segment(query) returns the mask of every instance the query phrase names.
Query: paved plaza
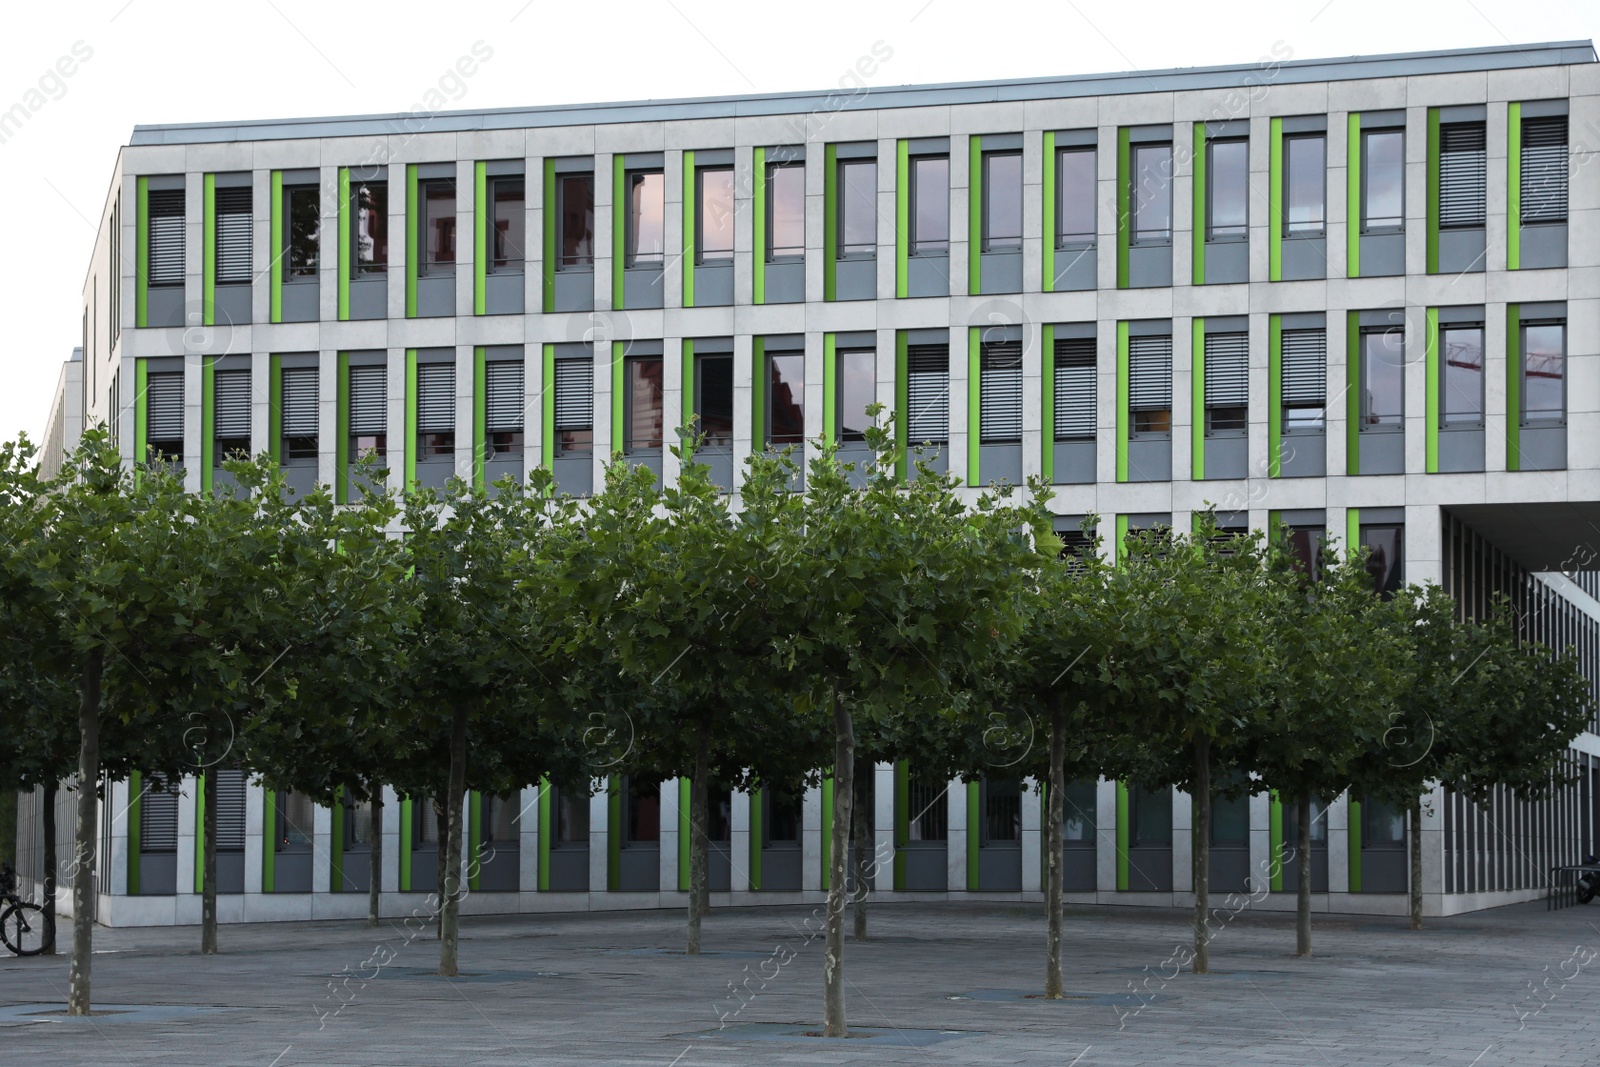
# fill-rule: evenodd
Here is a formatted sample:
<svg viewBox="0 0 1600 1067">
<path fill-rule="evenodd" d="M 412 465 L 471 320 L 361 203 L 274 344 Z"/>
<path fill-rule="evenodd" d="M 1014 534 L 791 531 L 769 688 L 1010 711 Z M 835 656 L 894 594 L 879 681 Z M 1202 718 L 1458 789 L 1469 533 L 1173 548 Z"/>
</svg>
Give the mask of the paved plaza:
<svg viewBox="0 0 1600 1067">
<path fill-rule="evenodd" d="M 1600 1055 L 1600 905 L 1548 912 L 1538 903 L 1434 921 L 1419 934 L 1392 918 L 1334 917 L 1316 921 L 1317 958 L 1294 959 L 1292 915 L 1240 915 L 1217 933 L 1210 976 L 1177 973 L 1173 950 L 1187 941 L 1186 914 L 1170 909 L 1073 908 L 1065 925 L 1068 1001 L 1030 999 L 1042 985 L 1043 920 L 1036 904 L 874 905 L 871 941 L 846 944 L 853 1038 L 834 1042 L 806 1035 L 821 1023 L 821 937 L 807 940 L 812 908 L 723 909 L 708 919 L 705 955 L 683 956 L 680 912 L 648 912 L 467 919 L 461 947 L 462 977 L 440 980 L 432 930 L 415 937 L 397 920 L 378 933 L 351 921 L 223 927 L 223 956 L 201 958 L 198 929 L 98 930 L 95 969 L 96 1006 L 108 1013 L 86 1020 L 61 1017 L 67 960 L 0 958 L 0 1064 L 300 1065 L 793 1064 L 1286 1065 L 1549 1065 L 1591 1063 Z"/>
</svg>

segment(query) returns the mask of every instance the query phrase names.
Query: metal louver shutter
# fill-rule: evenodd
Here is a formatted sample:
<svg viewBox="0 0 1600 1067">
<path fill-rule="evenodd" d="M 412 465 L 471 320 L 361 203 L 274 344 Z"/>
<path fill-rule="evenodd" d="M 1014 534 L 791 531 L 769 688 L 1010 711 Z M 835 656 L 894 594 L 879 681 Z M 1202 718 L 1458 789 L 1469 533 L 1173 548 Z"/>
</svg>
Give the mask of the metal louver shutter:
<svg viewBox="0 0 1600 1067">
<path fill-rule="evenodd" d="M 485 427 L 487 432 L 521 432 L 524 426 L 524 392 L 525 388 L 524 365 L 520 360 L 487 362 L 485 369 Z"/>
<path fill-rule="evenodd" d="M 453 431 L 455 426 L 455 366 L 450 363 L 431 363 L 417 365 L 417 429 L 424 433 L 443 433 Z"/>
<path fill-rule="evenodd" d="M 147 196 L 148 220 L 148 285 L 181 285 L 184 280 L 185 259 L 184 250 L 184 190 L 151 190 Z"/>
<path fill-rule="evenodd" d="M 217 371 L 214 382 L 214 395 L 213 430 L 215 438 L 249 438 L 251 429 L 251 379 L 249 370 Z"/>
<path fill-rule="evenodd" d="M 949 413 L 949 357 L 947 345 L 910 345 L 907 352 L 908 406 L 906 417 L 908 440 L 913 445 L 928 443 L 946 443 L 948 439 Z"/>
<path fill-rule="evenodd" d="M 1444 226 L 1484 226 L 1486 210 L 1486 137 L 1484 124 L 1479 122 L 1442 125 L 1440 129 L 1439 192 L 1439 225 Z"/>
<path fill-rule="evenodd" d="M 245 843 L 245 820 L 246 784 L 244 772 L 236 769 L 217 769 L 217 802 L 216 809 L 217 829 L 215 845 L 218 850 L 243 850 Z"/>
<path fill-rule="evenodd" d="M 252 193 L 249 187 L 229 187 L 215 190 L 216 231 L 215 236 L 215 279 L 217 283 L 245 283 L 251 280 Z"/>
<path fill-rule="evenodd" d="M 1282 331 L 1280 349 L 1281 357 L 1280 402 L 1286 406 L 1322 406 L 1326 400 L 1326 335 L 1323 329 L 1298 329 Z"/>
<path fill-rule="evenodd" d="M 980 369 L 980 442 L 999 443 L 1020 441 L 1022 426 L 1022 353 L 1020 340 L 985 344 L 981 354 Z"/>
<path fill-rule="evenodd" d="M 146 392 L 146 439 L 150 441 L 168 441 L 181 440 L 183 436 L 184 393 L 182 372 L 163 372 L 148 374 Z"/>
<path fill-rule="evenodd" d="M 1056 340 L 1054 347 L 1054 435 L 1057 440 L 1094 437 L 1096 430 L 1097 389 L 1096 344 L 1094 338 L 1065 338 Z"/>
<path fill-rule="evenodd" d="M 1568 217 L 1568 120 L 1566 115 L 1524 119 L 1521 128 L 1520 199 L 1520 218 L 1523 223 L 1561 221 Z"/>
<path fill-rule="evenodd" d="M 351 435 L 373 435 L 387 433 L 387 402 L 386 393 L 387 371 L 384 366 L 358 366 L 349 368 L 348 424 Z"/>
<path fill-rule="evenodd" d="M 1172 340 L 1170 335 L 1150 336 L 1129 337 L 1129 410 L 1171 411 L 1172 403 Z"/>
<path fill-rule="evenodd" d="M 283 369 L 281 377 L 281 390 L 282 400 L 281 427 L 283 435 L 296 437 L 315 436 L 318 432 L 318 410 L 319 394 L 318 369 L 310 367 Z"/>
<path fill-rule="evenodd" d="M 593 365 L 588 359 L 564 359 L 555 361 L 555 430 L 589 430 L 593 428 Z"/>
<path fill-rule="evenodd" d="M 1248 403 L 1248 335 L 1242 332 L 1208 334 L 1204 335 L 1204 386 L 1205 404 L 1208 408 L 1247 407 Z"/>
<path fill-rule="evenodd" d="M 160 852 L 175 851 L 177 847 L 178 799 L 177 794 L 155 791 L 160 782 L 154 782 L 143 791 L 140 800 L 140 852 Z"/>
</svg>

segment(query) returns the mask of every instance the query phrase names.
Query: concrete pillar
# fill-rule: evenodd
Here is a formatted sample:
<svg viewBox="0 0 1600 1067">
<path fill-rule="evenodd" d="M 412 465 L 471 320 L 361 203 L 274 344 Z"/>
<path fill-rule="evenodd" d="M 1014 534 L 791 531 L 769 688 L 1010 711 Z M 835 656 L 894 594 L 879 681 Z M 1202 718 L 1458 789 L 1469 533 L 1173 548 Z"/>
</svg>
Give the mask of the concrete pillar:
<svg viewBox="0 0 1600 1067">
<path fill-rule="evenodd" d="M 957 778 L 947 784 L 947 889 L 951 891 L 964 891 L 968 889 L 967 860 L 969 843 L 968 820 L 969 791 L 966 784 Z"/>
<path fill-rule="evenodd" d="M 678 861 L 680 842 L 680 779 L 675 778 L 662 781 L 660 789 L 660 848 L 659 883 L 664 893 L 680 892 Z"/>
<path fill-rule="evenodd" d="M 1043 812 L 1038 782 L 1031 778 L 1025 778 L 1022 783 L 1021 804 L 1021 888 L 1024 893 L 1042 892 L 1043 884 L 1042 862 L 1043 858 Z"/>
<path fill-rule="evenodd" d="M 1117 846 L 1118 838 L 1117 815 L 1117 782 L 1102 777 L 1098 782 L 1096 792 L 1096 883 L 1098 892 L 1114 893 L 1117 889 Z"/>
</svg>

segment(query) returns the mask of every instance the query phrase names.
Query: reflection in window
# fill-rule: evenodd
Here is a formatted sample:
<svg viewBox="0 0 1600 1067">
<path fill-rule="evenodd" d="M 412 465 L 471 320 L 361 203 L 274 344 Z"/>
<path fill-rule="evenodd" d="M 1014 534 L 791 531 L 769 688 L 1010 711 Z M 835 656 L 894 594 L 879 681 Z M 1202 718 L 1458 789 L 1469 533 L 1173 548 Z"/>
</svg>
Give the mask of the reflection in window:
<svg viewBox="0 0 1600 1067">
<path fill-rule="evenodd" d="M 1403 849 L 1406 843 L 1406 813 L 1394 804 L 1367 798 L 1361 803 L 1362 833 L 1362 848 Z"/>
<path fill-rule="evenodd" d="M 777 842 L 798 844 L 802 822 L 803 803 L 801 797 L 781 795 L 768 790 L 763 793 L 764 835 L 763 845 L 768 845 Z"/>
<path fill-rule="evenodd" d="M 984 178 L 984 251 L 1020 250 L 1022 238 L 1022 157 L 1020 153 L 998 153 L 985 156 L 983 162 L 987 173 Z"/>
<path fill-rule="evenodd" d="M 553 805 L 554 847 L 582 847 L 587 845 L 589 834 L 590 797 L 585 793 L 562 787 L 551 786 L 542 800 Z"/>
<path fill-rule="evenodd" d="M 1212 799 L 1211 822 L 1211 844 L 1237 847 L 1248 843 L 1249 825 L 1249 797 L 1225 798 L 1216 795 Z"/>
<path fill-rule="evenodd" d="M 1403 389 L 1404 331 L 1398 327 L 1363 331 L 1361 336 L 1362 346 L 1362 362 L 1361 371 L 1362 393 L 1361 430 L 1374 428 L 1399 429 L 1403 427 L 1404 405 Z"/>
<path fill-rule="evenodd" d="M 839 162 L 839 254 L 841 258 L 876 256 L 877 207 L 876 203 L 877 165 L 875 160 L 845 160 Z"/>
<path fill-rule="evenodd" d="M 1565 363 L 1565 323 L 1528 323 L 1522 327 L 1522 347 L 1524 363 L 1523 384 L 1523 418 L 1524 422 L 1561 421 L 1565 415 L 1564 367 Z"/>
<path fill-rule="evenodd" d="M 662 446 L 664 419 L 662 380 L 663 360 L 657 357 L 633 357 L 625 360 L 625 397 L 627 408 L 627 415 L 625 450 L 630 454 L 641 451 L 659 451 Z"/>
<path fill-rule="evenodd" d="M 1286 232 L 1290 235 L 1316 235 L 1324 232 L 1326 219 L 1325 174 L 1326 137 L 1322 134 L 1285 138 L 1283 147 L 1285 163 L 1285 216 Z"/>
<path fill-rule="evenodd" d="M 1096 828 L 1097 784 L 1093 779 L 1069 782 L 1064 792 L 1063 803 L 1063 838 L 1067 843 L 1093 844 Z M 1082 531 L 1071 531 L 1080 535 Z"/>
<path fill-rule="evenodd" d="M 983 843 L 1020 841 L 1021 825 L 1021 783 L 1017 780 L 996 780 L 986 779 L 982 782 L 983 826 Z"/>
<path fill-rule="evenodd" d="M 496 271 L 515 271 L 521 269 L 525 260 L 525 183 L 522 177 L 496 178 L 492 184 L 492 243 L 490 269 Z"/>
<path fill-rule="evenodd" d="M 320 192 L 316 185 L 290 186 L 284 190 L 285 212 L 288 222 L 287 274 L 291 277 L 316 277 L 319 264 L 320 226 Z"/>
<path fill-rule="evenodd" d="M 625 251 L 625 267 L 660 266 L 664 259 L 664 235 L 665 193 L 664 176 L 661 171 L 629 173 L 628 178 L 628 194 L 627 243 Z"/>
<path fill-rule="evenodd" d="M 770 378 L 769 382 L 768 445 L 779 449 L 792 445 L 802 445 L 804 437 L 804 420 L 803 391 L 804 355 L 797 353 L 769 355 Z"/>
<path fill-rule="evenodd" d="M 732 168 L 701 168 L 697 175 L 700 191 L 697 219 L 700 232 L 696 243 L 697 262 L 731 260 L 733 253 L 734 221 L 734 173 Z"/>
<path fill-rule="evenodd" d="M 1057 156 L 1057 180 L 1058 192 L 1056 240 L 1059 248 L 1094 244 L 1096 233 L 1096 150 L 1092 147 L 1062 149 Z"/>
<path fill-rule="evenodd" d="M 1326 539 L 1326 532 L 1321 526 L 1295 526 L 1288 531 L 1287 548 L 1296 570 L 1314 581 L 1320 579 L 1323 547 Z"/>
<path fill-rule="evenodd" d="M 949 197 L 949 161 L 947 156 L 914 158 L 910 160 L 910 168 L 912 229 L 910 251 L 911 255 L 948 253 L 950 232 Z"/>
<path fill-rule="evenodd" d="M 729 355 L 700 355 L 695 357 L 694 412 L 697 421 L 696 430 L 703 436 L 702 445 L 716 447 L 731 447 L 733 434 L 733 357 Z"/>
<path fill-rule="evenodd" d="M 803 256 L 805 243 L 805 170 L 802 164 L 771 164 L 768 168 L 769 232 L 770 236 L 769 261 Z"/>
<path fill-rule="evenodd" d="M 563 174 L 558 179 L 558 211 L 560 222 L 560 269 L 587 268 L 593 265 L 593 210 L 594 194 L 592 174 Z"/>
<path fill-rule="evenodd" d="M 1171 242 L 1172 193 L 1172 154 L 1170 144 L 1141 144 L 1132 147 L 1133 212 L 1132 239 L 1136 242 Z"/>
<path fill-rule="evenodd" d="M 276 796 L 277 834 L 277 851 L 308 851 L 313 845 L 315 806 L 310 795 L 294 792 L 278 792 Z"/>
<path fill-rule="evenodd" d="M 838 439 L 841 443 L 864 442 L 866 431 L 873 424 L 865 409 L 876 401 L 876 353 L 871 350 L 850 350 L 837 353 L 839 390 L 837 415 L 838 423 Z"/>
<path fill-rule="evenodd" d="M 1359 530 L 1360 546 L 1367 551 L 1366 568 L 1373 581 L 1374 590 L 1385 599 L 1389 599 L 1403 587 L 1403 524 L 1384 524 L 1380 525 L 1362 525 Z"/>
<path fill-rule="evenodd" d="M 1210 217 L 1208 221 L 1208 238 L 1214 240 L 1243 239 L 1247 237 L 1248 209 L 1248 143 L 1245 139 L 1208 142 L 1209 164 L 1208 192 L 1210 204 Z"/>
<path fill-rule="evenodd" d="M 356 266 L 359 273 L 383 273 L 387 268 L 388 230 L 387 182 L 362 182 L 355 191 L 355 224 Z"/>
<path fill-rule="evenodd" d="M 913 841 L 945 841 L 948 836 L 948 783 L 941 780 L 914 778 L 907 785 L 907 810 L 904 814 L 908 822 L 908 840 Z"/>
<path fill-rule="evenodd" d="M 1482 325 L 1440 327 L 1439 334 L 1440 361 L 1443 378 L 1443 399 L 1442 426 L 1482 427 L 1484 419 L 1484 338 Z"/>
<path fill-rule="evenodd" d="M 1362 186 L 1363 196 L 1363 231 L 1395 230 L 1404 227 L 1404 133 L 1400 130 L 1375 130 L 1363 133 L 1362 165 L 1364 170 Z"/>
<path fill-rule="evenodd" d="M 644 782 L 632 777 L 623 779 L 623 845 L 658 842 L 660 838 L 660 784 L 656 782 Z"/>
<path fill-rule="evenodd" d="M 422 209 L 422 226 L 424 239 L 422 274 L 452 274 L 456 258 L 456 193 L 454 181 L 445 180 L 421 183 Z"/>
<path fill-rule="evenodd" d="M 1142 786 L 1135 786 L 1130 789 L 1129 805 L 1131 809 L 1131 845 L 1170 845 L 1172 841 L 1172 793 L 1170 789 L 1150 790 Z"/>
</svg>

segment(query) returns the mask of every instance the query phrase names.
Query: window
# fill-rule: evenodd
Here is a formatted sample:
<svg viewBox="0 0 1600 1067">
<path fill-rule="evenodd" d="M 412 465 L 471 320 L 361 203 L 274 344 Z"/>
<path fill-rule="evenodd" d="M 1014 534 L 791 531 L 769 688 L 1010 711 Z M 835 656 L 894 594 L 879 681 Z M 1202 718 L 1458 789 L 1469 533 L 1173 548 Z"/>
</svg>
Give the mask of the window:
<svg viewBox="0 0 1600 1067">
<path fill-rule="evenodd" d="M 983 219 L 983 251 L 1018 251 L 1022 245 L 1022 156 L 1020 152 L 986 154 L 982 161 L 985 173 L 983 179 L 984 210 Z"/>
<path fill-rule="evenodd" d="M 906 414 L 907 435 L 910 445 L 934 444 L 945 445 L 949 438 L 949 357 L 947 345 L 909 345 L 907 350 L 908 404 L 909 410 Z"/>
<path fill-rule="evenodd" d="M 837 409 L 838 441 L 842 443 L 857 443 L 866 441 L 866 431 L 874 424 L 865 410 L 876 401 L 876 352 L 870 349 L 843 350 L 837 353 L 837 378 L 838 386 Z"/>
<path fill-rule="evenodd" d="M 216 850 L 221 851 L 241 851 L 245 846 L 246 805 L 246 783 L 244 773 L 237 769 L 214 767 L 208 773 L 216 773 Z"/>
<path fill-rule="evenodd" d="M 516 272 L 522 270 L 525 260 L 526 237 L 525 182 L 522 177 L 507 176 L 490 179 L 488 192 L 492 207 L 490 260 L 486 268 L 492 272 Z"/>
<path fill-rule="evenodd" d="M 385 366 L 352 366 L 348 370 L 348 399 L 349 461 L 354 462 L 371 453 L 381 461 L 386 453 L 387 405 L 387 372 Z"/>
<path fill-rule="evenodd" d="M 643 782 L 631 776 L 623 779 L 623 845 L 657 843 L 660 838 L 660 786 L 658 782 Z"/>
<path fill-rule="evenodd" d="M 1482 427 L 1484 423 L 1484 332 L 1482 324 L 1447 324 L 1439 327 L 1439 358 L 1442 398 L 1441 425 L 1447 427 Z"/>
<path fill-rule="evenodd" d="M 764 836 L 763 845 L 769 845 L 775 842 L 799 843 L 803 811 L 803 803 L 800 797 L 780 795 L 768 790 L 763 796 Z"/>
<path fill-rule="evenodd" d="M 455 445 L 455 367 L 452 362 L 422 363 L 417 366 L 417 422 L 419 454 L 422 458 L 453 457 Z"/>
<path fill-rule="evenodd" d="M 521 814 L 520 797 L 515 793 L 505 796 L 484 796 L 482 800 L 482 843 L 514 848 L 520 846 L 520 830 L 519 823 Z"/>
<path fill-rule="evenodd" d="M 802 445 L 804 438 L 804 415 L 803 394 L 804 355 L 799 352 L 773 354 L 768 356 L 768 402 L 767 445 L 778 450 L 791 445 Z"/>
<path fill-rule="evenodd" d="M 1523 323 L 1521 327 L 1523 367 L 1522 400 L 1522 420 L 1524 424 L 1543 422 L 1562 422 L 1565 417 L 1565 323 L 1557 321 Z"/>
<path fill-rule="evenodd" d="M 1214 795 L 1212 799 L 1210 824 L 1211 834 L 1211 844 L 1227 847 L 1238 847 L 1247 845 L 1249 836 L 1249 797 L 1243 796 L 1229 799 Z"/>
<path fill-rule="evenodd" d="M 310 851 L 313 843 L 315 806 L 310 796 L 302 793 L 281 791 L 276 793 L 276 809 L 277 851 Z"/>
<path fill-rule="evenodd" d="M 1403 386 L 1404 351 L 1404 331 L 1398 327 L 1367 329 L 1361 331 L 1361 431 L 1378 429 L 1399 430 L 1403 428 L 1404 405 Z"/>
<path fill-rule="evenodd" d="M 1162 846 L 1172 844 L 1172 795 L 1170 789 L 1152 790 L 1136 785 L 1129 789 L 1129 800 L 1131 823 L 1130 844 L 1136 846 Z"/>
<path fill-rule="evenodd" d="M 346 851 L 352 848 L 369 849 L 372 842 L 372 806 L 370 801 L 357 801 L 346 797 L 344 804 L 344 844 Z"/>
<path fill-rule="evenodd" d="M 1172 152 L 1170 144 L 1137 144 L 1132 147 L 1132 195 L 1133 213 L 1131 236 L 1134 243 L 1170 243 L 1172 210 Z"/>
<path fill-rule="evenodd" d="M 1070 844 L 1089 845 L 1094 842 L 1096 831 L 1097 795 L 1097 783 L 1092 780 L 1075 780 L 1067 784 L 1063 798 L 1063 839 Z M 1081 535 L 1082 531 L 1072 531 Z"/>
<path fill-rule="evenodd" d="M 355 265 L 357 273 L 383 273 L 387 270 L 388 223 L 387 183 L 382 181 L 358 183 L 353 195 L 356 260 Z"/>
<path fill-rule="evenodd" d="M 1134 435 L 1168 435 L 1171 429 L 1172 389 L 1172 341 L 1170 335 L 1148 335 L 1129 337 L 1129 408 L 1131 416 L 1131 430 Z"/>
<path fill-rule="evenodd" d="M 979 422 L 980 444 L 1020 443 L 1022 424 L 1022 344 L 1020 340 L 984 342 L 980 352 L 980 405 Z"/>
<path fill-rule="evenodd" d="M 317 459 L 319 445 L 318 426 L 319 386 L 317 368 L 312 367 L 283 368 L 281 375 L 281 402 L 280 425 L 282 437 L 282 456 L 286 459 Z"/>
<path fill-rule="evenodd" d="M 768 226 L 770 245 L 768 252 L 769 261 L 803 258 L 805 243 L 805 173 L 803 163 L 769 164 L 767 170 Z"/>
<path fill-rule="evenodd" d="M 648 451 L 658 451 L 662 448 L 664 419 L 662 382 L 663 360 L 660 356 L 627 357 L 624 362 L 624 380 L 626 417 L 624 449 L 629 454 Z"/>
<path fill-rule="evenodd" d="M 1287 548 L 1297 571 L 1315 581 L 1321 576 L 1321 558 L 1326 535 L 1324 528 L 1319 525 L 1298 525 L 1290 528 L 1288 532 Z"/>
<path fill-rule="evenodd" d="M 149 458 L 153 462 L 182 463 L 184 451 L 184 376 L 182 371 L 149 373 L 146 382 L 146 442 L 150 455 L 139 459 Z"/>
<path fill-rule="evenodd" d="M 158 776 L 150 775 L 148 781 L 148 787 L 139 796 L 140 816 L 139 852 L 143 853 L 162 852 L 175 852 L 177 847 L 178 810 L 178 797 L 176 793 L 165 791 L 165 785 Z"/>
<path fill-rule="evenodd" d="M 875 160 L 848 159 L 838 161 L 839 217 L 838 253 L 840 258 L 875 257 L 877 238 L 877 165 Z"/>
<path fill-rule="evenodd" d="M 588 357 L 570 357 L 554 361 L 555 375 L 555 444 L 557 455 L 591 454 L 593 450 L 593 363 Z"/>
<path fill-rule="evenodd" d="M 213 459 L 219 466 L 223 459 L 249 455 L 251 446 L 251 375 L 248 369 L 216 371 L 213 386 Z"/>
<path fill-rule="evenodd" d="M 1324 134 L 1285 137 L 1283 141 L 1285 233 L 1291 236 L 1317 236 L 1325 233 L 1326 215 L 1326 138 Z"/>
<path fill-rule="evenodd" d="M 558 269 L 592 269 L 594 256 L 593 237 L 594 180 L 592 174 L 562 174 L 557 177 L 558 184 L 557 193 L 560 232 L 559 236 L 560 250 Z"/>
<path fill-rule="evenodd" d="M 1367 798 L 1361 803 L 1362 834 L 1361 841 L 1363 849 L 1405 849 L 1407 840 L 1406 825 L 1406 813 L 1398 807 L 1389 803 Z"/>
<path fill-rule="evenodd" d="M 454 180 L 444 180 L 419 182 L 420 207 L 421 215 L 420 222 L 423 239 L 421 273 L 429 275 L 447 275 L 453 273 L 456 260 L 456 190 Z"/>
<path fill-rule="evenodd" d="M 1097 164 L 1095 147 L 1076 147 L 1059 150 L 1057 154 L 1057 248 L 1075 248 L 1094 244 L 1097 230 L 1096 211 Z"/>
<path fill-rule="evenodd" d="M 485 361 L 485 413 L 486 449 L 488 455 L 505 455 L 521 449 L 524 441 L 525 368 L 521 359 Z"/>
<path fill-rule="evenodd" d="M 910 162 L 911 233 L 909 251 L 911 255 L 948 254 L 950 233 L 949 192 L 949 161 L 947 156 L 913 157 Z"/>
<path fill-rule="evenodd" d="M 1248 141 L 1244 139 L 1210 140 L 1206 143 L 1208 179 L 1206 189 L 1208 200 L 1207 240 L 1246 240 L 1248 235 L 1248 202 L 1249 186 L 1248 163 Z"/>
<path fill-rule="evenodd" d="M 908 841 L 945 841 L 948 836 L 948 782 L 918 778 L 912 778 L 907 787 L 907 810 L 904 814 L 908 822 Z"/>
<path fill-rule="evenodd" d="M 994 842 L 1017 842 L 1021 840 L 1021 783 L 1016 780 L 998 780 L 984 779 L 981 784 L 980 799 L 982 806 L 981 816 L 983 832 L 982 843 L 987 844 Z"/>
<path fill-rule="evenodd" d="M 1286 432 L 1321 432 L 1325 429 L 1326 409 L 1326 334 L 1323 328 L 1282 330 L 1280 341 L 1280 402 L 1282 406 L 1282 429 Z"/>
<path fill-rule="evenodd" d="M 1248 428 L 1248 334 L 1244 332 L 1219 332 L 1205 334 L 1203 364 L 1206 433 L 1241 432 Z"/>
<path fill-rule="evenodd" d="M 182 286 L 184 282 L 185 261 L 184 218 L 185 191 L 181 189 L 150 189 L 147 195 L 148 225 L 148 285 L 152 287 Z"/>
<path fill-rule="evenodd" d="M 252 217 L 252 189 L 248 186 L 230 186 L 216 189 L 214 194 L 215 216 L 215 283 L 220 284 L 249 283 L 252 277 L 251 254 L 253 236 Z"/>
<path fill-rule="evenodd" d="M 1096 347 L 1094 338 L 1057 338 L 1054 343 L 1054 440 L 1092 439 L 1096 432 L 1097 410 Z"/>
<path fill-rule="evenodd" d="M 553 805 L 552 820 L 556 847 L 584 847 L 588 844 L 589 832 L 590 797 L 585 793 L 563 787 L 551 786 L 543 799 Z"/>
<path fill-rule="evenodd" d="M 1483 227 L 1485 223 L 1487 190 L 1486 183 L 1486 124 L 1479 122 L 1441 124 L 1439 134 L 1439 226 L 1444 227 Z"/>
<path fill-rule="evenodd" d="M 1360 547 L 1367 551 L 1366 568 L 1372 578 L 1375 591 L 1384 599 L 1391 599 L 1403 586 L 1403 524 L 1364 524 L 1359 529 Z"/>
<path fill-rule="evenodd" d="M 733 437 L 733 359 L 732 355 L 707 354 L 695 356 L 694 409 L 697 430 L 703 437 L 703 445 L 722 448 L 731 448 Z"/>
<path fill-rule="evenodd" d="M 710 841 L 726 842 L 731 840 L 731 792 L 728 788 L 713 784 L 708 789 L 707 836 Z"/>
<path fill-rule="evenodd" d="M 1525 224 L 1566 221 L 1568 211 L 1568 116 L 1550 116 L 1523 119 L 1521 124 L 1520 191 L 1520 221 Z"/>
<path fill-rule="evenodd" d="M 316 185 L 286 186 L 283 191 L 283 211 L 288 223 L 285 253 L 289 278 L 314 278 L 318 272 L 320 236 L 320 191 Z"/>
<path fill-rule="evenodd" d="M 664 242 L 665 190 L 664 177 L 661 171 L 631 172 L 627 175 L 628 207 L 626 227 L 625 267 L 660 267 L 664 260 Z"/>
<path fill-rule="evenodd" d="M 735 207 L 734 202 L 734 172 L 732 168 L 700 168 L 696 176 L 699 189 L 699 202 L 696 220 L 699 232 L 696 238 L 696 262 L 718 262 L 731 261 L 733 254 Z"/>
<path fill-rule="evenodd" d="M 1397 129 L 1376 129 L 1362 132 L 1362 232 L 1397 231 L 1404 226 L 1404 131 Z"/>
</svg>

